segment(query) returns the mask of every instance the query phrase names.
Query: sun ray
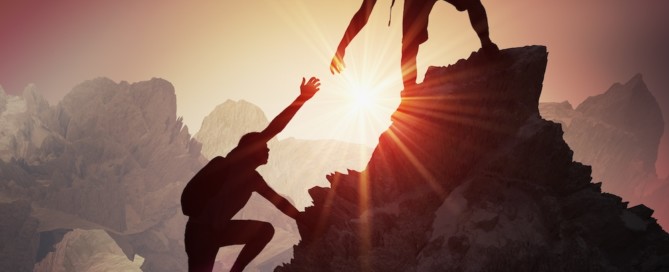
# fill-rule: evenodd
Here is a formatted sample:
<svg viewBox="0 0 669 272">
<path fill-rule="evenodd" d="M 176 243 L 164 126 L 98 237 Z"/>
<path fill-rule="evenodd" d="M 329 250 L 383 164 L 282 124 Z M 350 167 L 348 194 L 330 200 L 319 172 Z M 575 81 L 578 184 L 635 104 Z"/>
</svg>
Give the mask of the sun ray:
<svg viewBox="0 0 669 272">
<path fill-rule="evenodd" d="M 370 196 L 369 190 L 370 188 L 367 171 L 364 171 L 359 174 L 359 211 L 360 215 L 359 230 L 359 237 L 361 237 L 360 250 L 363 254 L 371 252 L 371 213 L 369 212 Z M 369 256 L 360 256 L 362 271 L 371 271 L 371 264 L 369 260 Z"/>
<path fill-rule="evenodd" d="M 403 154 L 405 155 L 407 159 L 412 165 L 419 173 L 423 179 L 427 181 L 429 186 L 441 197 L 445 197 L 445 189 L 441 186 L 432 173 L 426 168 L 409 148 L 405 144 L 395 132 L 396 130 L 390 129 L 387 133 L 395 143 Z"/>
</svg>

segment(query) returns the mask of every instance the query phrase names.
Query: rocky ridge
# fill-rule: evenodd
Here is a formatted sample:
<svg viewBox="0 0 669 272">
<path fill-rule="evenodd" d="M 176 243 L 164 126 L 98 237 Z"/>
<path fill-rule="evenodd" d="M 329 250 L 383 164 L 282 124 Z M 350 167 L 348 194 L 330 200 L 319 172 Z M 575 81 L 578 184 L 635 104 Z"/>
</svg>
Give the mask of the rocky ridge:
<svg viewBox="0 0 669 272">
<path fill-rule="evenodd" d="M 423 83 L 403 94 L 403 100 L 393 118 L 393 124 L 382 136 L 365 171 L 330 174 L 330 188 L 314 187 L 309 191 L 314 203 L 297 225 L 303 240 L 296 246 L 293 260 L 275 271 L 579 271 L 659 271 L 669 269 L 669 237 L 651 217 L 653 211 L 642 205 L 630 207 L 617 196 L 601 192 L 601 183 L 591 183 L 591 167 L 573 161 L 573 152 L 564 141 L 561 126 L 539 117 L 538 106 L 547 59 L 546 47 L 534 46 L 502 50 L 498 58 L 491 60 L 479 53 L 448 67 L 430 68 Z"/>
</svg>

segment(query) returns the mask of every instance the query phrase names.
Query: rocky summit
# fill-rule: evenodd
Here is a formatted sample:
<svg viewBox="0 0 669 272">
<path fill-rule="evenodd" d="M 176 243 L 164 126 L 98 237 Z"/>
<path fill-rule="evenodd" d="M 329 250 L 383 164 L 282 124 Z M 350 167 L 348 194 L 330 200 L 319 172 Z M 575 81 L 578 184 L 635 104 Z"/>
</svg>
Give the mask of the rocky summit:
<svg viewBox="0 0 669 272">
<path fill-rule="evenodd" d="M 590 166 L 573 161 L 573 152 L 564 141 L 561 125 L 540 118 L 538 106 L 548 55 L 545 46 L 532 46 L 502 50 L 494 59 L 477 52 L 449 67 L 430 67 L 423 83 L 403 92 L 402 102 L 392 117 L 394 122 L 383 134 L 365 170 L 329 175 L 330 187 L 315 187 L 309 190 L 313 203 L 297 223 L 302 240 L 294 249 L 294 258 L 275 271 L 669 271 L 669 236 L 652 217 L 652 210 L 642 205 L 630 207 L 618 196 L 601 192 L 601 183 L 592 183 Z"/>
</svg>

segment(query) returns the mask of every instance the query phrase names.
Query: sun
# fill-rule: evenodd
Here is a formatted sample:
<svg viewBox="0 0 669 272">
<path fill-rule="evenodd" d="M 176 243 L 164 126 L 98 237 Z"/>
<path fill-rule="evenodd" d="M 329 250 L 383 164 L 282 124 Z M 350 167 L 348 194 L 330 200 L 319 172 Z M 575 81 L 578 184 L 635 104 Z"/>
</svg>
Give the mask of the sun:
<svg viewBox="0 0 669 272">
<path fill-rule="evenodd" d="M 359 112 L 367 111 L 368 110 L 372 110 L 373 108 L 378 106 L 378 102 L 377 97 L 375 97 L 369 89 L 363 87 L 359 87 L 352 90 L 350 100 L 351 98 L 351 105 L 354 111 Z"/>
</svg>

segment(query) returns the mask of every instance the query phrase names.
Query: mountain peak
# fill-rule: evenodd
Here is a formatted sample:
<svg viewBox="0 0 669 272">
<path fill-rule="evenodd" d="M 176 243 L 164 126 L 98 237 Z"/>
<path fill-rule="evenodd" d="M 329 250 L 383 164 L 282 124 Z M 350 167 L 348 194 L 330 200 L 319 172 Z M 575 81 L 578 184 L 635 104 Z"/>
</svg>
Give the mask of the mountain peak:
<svg viewBox="0 0 669 272">
<path fill-rule="evenodd" d="M 641 73 L 637 73 L 624 85 L 636 85 L 643 84 L 645 87 L 645 81 L 644 83 L 643 77 Z"/>
<path fill-rule="evenodd" d="M 617 104 L 622 105 L 632 103 L 648 103 L 648 105 L 659 110 L 659 106 L 652 105 L 657 103 L 649 89 L 645 83 L 641 74 L 637 74 L 624 84 L 618 83 L 613 84 L 605 93 L 598 95 L 589 97 L 577 107 L 577 110 L 584 112 L 591 110 L 592 104 L 598 104 L 602 102 L 597 100 L 605 101 L 609 104 Z M 595 103 L 594 101 L 598 101 L 599 103 Z"/>
<path fill-rule="evenodd" d="M 49 109 L 49 103 L 37 89 L 34 84 L 29 84 L 24 90 L 22 97 L 26 101 L 26 105 L 28 112 L 35 113 L 40 113 L 44 111 Z"/>
<path fill-rule="evenodd" d="M 276 271 L 483 271 L 503 268 L 509 271 L 568 271 L 577 266 L 603 270 L 613 266 L 625 270 L 643 265 L 649 269 L 668 268 L 658 260 L 669 255 L 655 249 L 668 244 L 669 237 L 643 209 L 627 210 L 620 197 L 601 193 L 600 185 L 590 183 L 590 167 L 573 161 L 572 152 L 562 138 L 561 126 L 539 117 L 538 102 L 547 63 L 547 50 L 542 45 L 502 50 L 492 61 L 479 53 L 448 67 L 429 68 L 423 83 L 405 93 L 388 131 L 384 132 L 365 170 L 329 175 L 330 188 L 316 187 L 309 190 L 314 205 L 305 209 L 305 215 L 297 221 L 302 240 L 295 248 L 292 262 L 281 267 Z"/>
<path fill-rule="evenodd" d="M 216 107 L 209 115 L 204 118 L 200 129 L 193 137 L 204 145 L 202 152 L 205 157 L 210 158 L 220 155 L 224 155 L 234 148 L 242 136 L 247 133 L 255 131 L 261 131 L 269 122 L 263 111 L 257 106 L 244 100 L 235 101 L 229 99 Z M 225 140 L 221 142 L 220 137 L 225 134 Z"/>
<path fill-rule="evenodd" d="M 596 96 L 589 97 L 576 108 L 576 111 L 583 113 L 583 115 L 600 120 L 607 125 L 626 131 L 632 131 L 642 136 L 639 142 L 648 143 L 648 150 L 655 150 L 649 157 L 649 163 L 654 164 L 656 157 L 657 147 L 664 130 L 664 122 L 662 113 L 659 104 L 643 80 L 641 74 L 638 74 L 624 84 L 616 83 L 604 93 Z"/>
</svg>

